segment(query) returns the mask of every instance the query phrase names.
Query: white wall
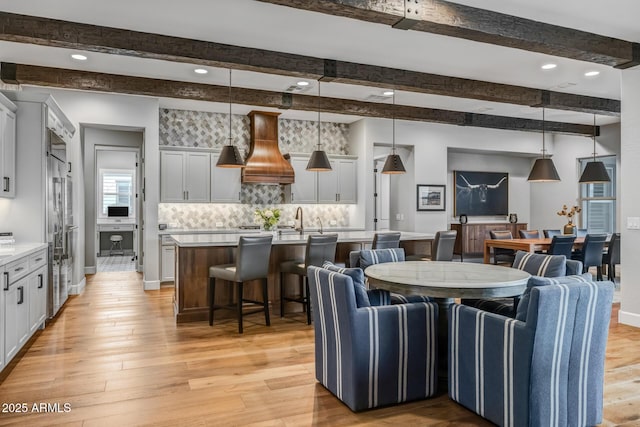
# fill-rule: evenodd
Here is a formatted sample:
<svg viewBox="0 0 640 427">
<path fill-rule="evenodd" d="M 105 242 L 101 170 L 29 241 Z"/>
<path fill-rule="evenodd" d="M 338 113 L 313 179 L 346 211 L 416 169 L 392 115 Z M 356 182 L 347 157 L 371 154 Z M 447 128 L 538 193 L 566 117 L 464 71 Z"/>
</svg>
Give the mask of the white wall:
<svg viewBox="0 0 640 427">
<path fill-rule="evenodd" d="M 635 326 L 640 328 L 640 287 L 637 283 L 640 272 L 640 230 L 627 230 L 626 225 L 628 217 L 640 217 L 640 200 L 638 186 L 640 179 L 640 109 L 640 69 L 622 70 L 621 91 L 622 95 L 621 106 L 621 193 L 619 207 L 621 211 L 621 262 L 624 267 L 624 274 L 621 274 L 621 306 L 619 314 L 620 322 Z"/>
<path fill-rule="evenodd" d="M 145 289 L 159 289 L 159 249 L 157 231 L 157 207 L 159 200 L 159 152 L 158 148 L 159 122 L 159 99 L 145 97 L 43 88 L 31 88 L 25 87 L 24 90 L 51 93 L 62 109 L 77 129 L 89 125 L 124 127 L 144 130 L 144 148 L 146 187 L 146 207 L 144 217 L 144 283 Z M 80 230 L 85 230 L 86 222 L 84 211 L 85 200 L 84 189 L 84 167 L 81 160 L 81 132 L 76 132 L 72 142 L 68 147 L 68 160 L 77 166 L 72 171 L 73 179 L 77 189 L 74 194 L 73 208 L 77 215 L 77 220 Z M 84 258 L 80 256 L 74 270 L 74 282 L 79 283 L 84 277 Z M 77 247 L 77 254 L 85 254 L 85 238 L 80 238 Z"/>
</svg>

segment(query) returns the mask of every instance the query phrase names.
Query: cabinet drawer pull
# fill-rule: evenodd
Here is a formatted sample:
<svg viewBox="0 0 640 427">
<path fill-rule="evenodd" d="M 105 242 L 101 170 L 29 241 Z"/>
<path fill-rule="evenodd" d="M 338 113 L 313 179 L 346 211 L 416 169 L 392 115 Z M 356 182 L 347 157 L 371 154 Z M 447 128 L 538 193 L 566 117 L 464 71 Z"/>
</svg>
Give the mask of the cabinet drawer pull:
<svg viewBox="0 0 640 427">
<path fill-rule="evenodd" d="M 43 287 L 43 274 L 38 274 L 39 283 L 38 288 L 38 289 L 42 289 Z"/>
<path fill-rule="evenodd" d="M 24 287 L 22 286 L 20 286 L 17 288 L 20 294 L 19 299 L 17 303 L 19 305 L 21 305 L 24 301 Z"/>
<path fill-rule="evenodd" d="M 14 272 L 18 272 L 24 269 L 24 267 L 19 267 L 15 269 L 14 268 Z"/>
<path fill-rule="evenodd" d="M 38 262 L 42 261 L 43 258 L 41 256 L 40 258 L 36 258 L 35 261 Z"/>
<path fill-rule="evenodd" d="M 4 187 L 3 191 L 5 192 L 9 192 L 10 190 L 10 178 L 8 177 L 4 177 Z"/>
<path fill-rule="evenodd" d="M 3 290 L 8 291 L 9 289 L 9 273 L 7 272 L 5 272 L 3 273 L 5 281 Z"/>
</svg>

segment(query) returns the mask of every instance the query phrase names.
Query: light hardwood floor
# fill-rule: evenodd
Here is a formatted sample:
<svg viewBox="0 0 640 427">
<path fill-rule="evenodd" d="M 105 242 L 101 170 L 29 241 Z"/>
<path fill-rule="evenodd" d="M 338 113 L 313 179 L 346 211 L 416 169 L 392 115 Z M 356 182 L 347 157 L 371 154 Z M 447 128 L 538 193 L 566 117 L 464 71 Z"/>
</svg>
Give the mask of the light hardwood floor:
<svg viewBox="0 0 640 427">
<path fill-rule="evenodd" d="M 211 328 L 204 322 L 179 325 L 174 324 L 171 304 L 172 288 L 143 292 L 138 273 L 103 273 L 88 277 L 87 288 L 82 295 L 71 298 L 61 315 L 32 341 L 30 347 L 9 369 L 0 385 L 0 403 L 27 403 L 29 413 L 0 413 L 0 425 L 33 426 L 47 425 L 94 426 L 126 426 L 130 425 L 187 426 L 248 425 L 264 426 L 345 425 L 491 425 L 475 415 L 449 400 L 446 396 L 357 414 L 353 413 L 314 380 L 313 329 L 305 324 L 303 314 L 281 320 L 276 314 L 269 329 L 263 325 L 264 318 L 258 315 L 246 318 L 244 335 L 238 335 L 236 321 L 226 320 Z M 608 351 L 605 399 L 605 425 L 640 425 L 640 330 L 612 322 Z M 42 413 L 32 412 L 33 403 L 43 403 L 70 404 L 70 412 Z"/>
</svg>

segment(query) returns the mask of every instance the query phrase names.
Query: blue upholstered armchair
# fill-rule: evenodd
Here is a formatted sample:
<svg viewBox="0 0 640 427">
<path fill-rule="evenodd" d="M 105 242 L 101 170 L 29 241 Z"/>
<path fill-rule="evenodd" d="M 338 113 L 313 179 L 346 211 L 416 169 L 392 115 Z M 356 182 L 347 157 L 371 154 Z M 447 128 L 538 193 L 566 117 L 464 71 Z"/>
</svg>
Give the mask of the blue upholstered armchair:
<svg viewBox="0 0 640 427">
<path fill-rule="evenodd" d="M 356 289 L 351 277 L 341 273 L 311 266 L 307 270 L 314 317 L 316 378 L 325 387 L 352 410 L 356 411 L 425 398 L 435 394 L 437 385 L 437 337 L 438 309 L 437 304 L 428 302 L 380 306 L 358 306 L 356 299 Z"/>
<path fill-rule="evenodd" d="M 609 282 L 597 282 L 576 278 L 569 284 L 559 284 L 563 279 L 545 279 L 555 283 L 531 288 L 528 298 L 521 300 L 516 320 L 463 305 L 453 305 L 449 315 L 449 394 L 452 399 L 494 423 L 503 426 L 589 426 L 599 424 L 602 419 L 605 352 L 613 293 L 613 284 Z"/>
</svg>

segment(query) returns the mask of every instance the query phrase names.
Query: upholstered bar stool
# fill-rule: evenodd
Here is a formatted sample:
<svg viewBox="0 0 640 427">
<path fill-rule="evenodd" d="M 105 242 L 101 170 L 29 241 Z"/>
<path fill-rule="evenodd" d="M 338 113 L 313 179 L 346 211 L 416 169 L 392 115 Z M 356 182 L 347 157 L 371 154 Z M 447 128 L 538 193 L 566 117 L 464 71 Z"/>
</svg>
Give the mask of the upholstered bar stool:
<svg viewBox="0 0 640 427">
<path fill-rule="evenodd" d="M 109 255 L 112 255 L 114 251 L 120 254 L 123 254 L 122 242 L 123 238 L 122 235 L 116 235 L 111 235 L 110 238 L 111 245 L 109 253 Z"/>
<path fill-rule="evenodd" d="M 325 261 L 334 262 L 335 258 L 338 234 L 326 234 L 324 235 L 309 235 L 307 241 L 304 260 L 293 260 L 285 261 L 280 264 L 280 311 L 281 317 L 284 317 L 284 305 L 285 301 L 290 301 L 302 304 L 307 314 L 307 323 L 311 325 L 311 319 L 309 293 L 309 288 L 307 278 L 307 267 L 312 266 L 321 267 Z M 285 274 L 294 274 L 299 276 L 299 297 L 289 297 L 285 296 Z"/>
<path fill-rule="evenodd" d="M 401 234 L 400 232 L 386 232 L 384 233 L 375 233 L 372 244 L 372 249 L 377 249 L 398 248 L 400 240 Z"/>
<path fill-rule="evenodd" d="M 243 316 L 264 311 L 266 325 L 270 327 L 267 280 L 270 254 L 273 236 L 241 236 L 238 245 L 235 264 L 212 265 L 209 269 L 209 324 L 213 325 L 214 310 L 224 308 L 237 310 L 238 326 L 239 333 L 243 333 Z M 236 286 L 237 296 L 236 306 L 225 306 L 215 305 L 215 297 L 216 279 L 232 282 Z M 244 282 L 252 280 L 261 280 L 263 301 L 246 300 L 243 295 Z M 261 308 L 248 311 L 243 310 L 244 302 L 261 306 Z"/>
</svg>

